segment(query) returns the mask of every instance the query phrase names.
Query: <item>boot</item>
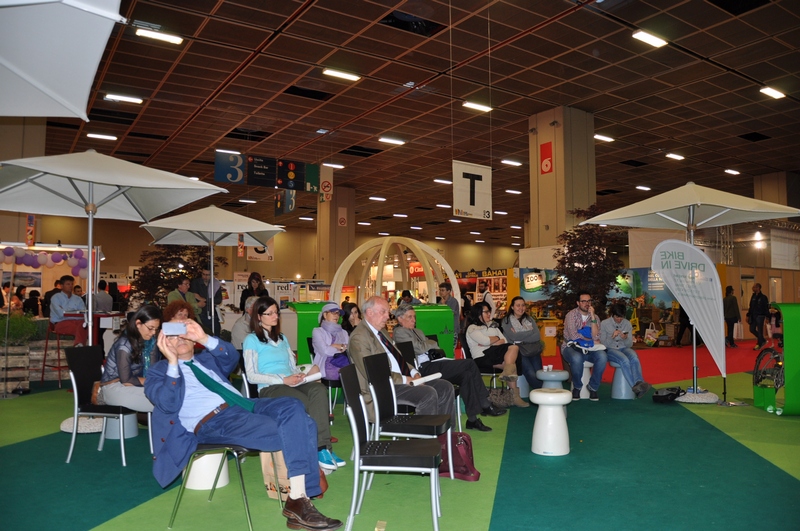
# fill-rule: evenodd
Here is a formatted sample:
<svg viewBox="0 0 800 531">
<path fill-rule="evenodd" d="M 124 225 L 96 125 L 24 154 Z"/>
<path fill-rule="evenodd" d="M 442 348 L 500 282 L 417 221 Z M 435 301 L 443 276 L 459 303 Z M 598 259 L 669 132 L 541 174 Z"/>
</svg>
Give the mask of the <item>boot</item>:
<svg viewBox="0 0 800 531">
<path fill-rule="evenodd" d="M 530 407 L 530 405 L 527 401 L 526 403 L 515 391 L 514 396 L 514 404 L 516 407 L 525 408 Z"/>
<path fill-rule="evenodd" d="M 507 381 L 515 381 L 518 377 L 516 369 L 516 364 L 512 363 L 505 363 L 503 369 L 503 370 L 499 377 L 500 380 Z"/>
</svg>

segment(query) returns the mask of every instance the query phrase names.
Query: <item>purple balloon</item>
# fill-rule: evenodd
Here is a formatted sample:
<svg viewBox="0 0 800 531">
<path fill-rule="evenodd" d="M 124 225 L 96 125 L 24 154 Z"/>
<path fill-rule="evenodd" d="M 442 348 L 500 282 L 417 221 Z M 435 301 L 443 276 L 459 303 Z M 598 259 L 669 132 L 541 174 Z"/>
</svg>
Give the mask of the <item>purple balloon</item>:
<svg viewBox="0 0 800 531">
<path fill-rule="evenodd" d="M 53 252 L 51 256 L 52 261 L 56 264 L 60 263 L 63 259 L 62 254 L 59 252 Z"/>
<path fill-rule="evenodd" d="M 2 252 L 6 256 L 11 256 L 15 254 L 14 248 L 9 246 L 10 247 L 5 247 Z"/>
<path fill-rule="evenodd" d="M 22 260 L 23 264 L 27 266 L 31 266 L 33 262 L 33 256 L 29 254 L 25 254 L 22 258 Z"/>
<path fill-rule="evenodd" d="M 73 257 L 80 259 L 81 258 L 84 256 L 84 253 L 82 249 L 76 249 L 73 253 Z"/>
<path fill-rule="evenodd" d="M 85 258 L 80 258 L 79 261 L 78 266 L 81 268 L 87 268 L 88 264 L 88 260 Z"/>
<path fill-rule="evenodd" d="M 35 269 L 39 269 L 41 266 L 42 265 L 37 262 L 39 261 L 35 261 L 32 265 L 31 267 Z"/>
<path fill-rule="evenodd" d="M 23 265 L 23 257 L 15 257 L 15 261 L 16 265 Z"/>
<path fill-rule="evenodd" d="M 73 276 L 79 276 L 80 270 L 81 268 L 77 265 L 73 267 L 71 271 Z"/>
</svg>

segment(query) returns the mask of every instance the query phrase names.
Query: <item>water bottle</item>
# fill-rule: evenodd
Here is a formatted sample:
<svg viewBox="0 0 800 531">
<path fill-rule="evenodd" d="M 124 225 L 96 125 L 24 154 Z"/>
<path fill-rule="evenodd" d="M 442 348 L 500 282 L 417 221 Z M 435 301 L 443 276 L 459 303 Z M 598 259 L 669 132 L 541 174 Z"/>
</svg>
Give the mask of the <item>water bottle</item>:
<svg viewBox="0 0 800 531">
<path fill-rule="evenodd" d="M 769 405 L 766 410 L 767 412 L 771 414 L 771 413 L 775 413 L 776 411 L 775 407 L 771 405 Z M 782 414 L 782 409 L 781 412 Z"/>
<path fill-rule="evenodd" d="M 776 415 L 781 416 L 783 412 L 783 408 L 777 408 L 775 411 Z"/>
</svg>

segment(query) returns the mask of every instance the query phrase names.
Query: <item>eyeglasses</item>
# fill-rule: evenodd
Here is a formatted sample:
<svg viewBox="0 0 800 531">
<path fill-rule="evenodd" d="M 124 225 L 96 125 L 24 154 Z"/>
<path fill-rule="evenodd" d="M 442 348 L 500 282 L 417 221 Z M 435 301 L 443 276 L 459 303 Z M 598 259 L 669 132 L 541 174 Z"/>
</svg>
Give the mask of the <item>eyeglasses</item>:
<svg viewBox="0 0 800 531">
<path fill-rule="evenodd" d="M 156 326 L 150 326 L 146 324 L 145 324 L 140 325 L 143 326 L 152 333 L 155 333 L 158 329 L 160 327 Z"/>
<path fill-rule="evenodd" d="M 487 314 L 491 314 L 491 310 L 483 310 L 482 313 Z"/>
<path fill-rule="evenodd" d="M 584 303 L 588 303 L 592 302 L 592 299 L 582 299 L 580 300 L 579 301 L 579 302 Z"/>
<path fill-rule="evenodd" d="M 278 312 L 274 311 L 270 312 L 264 312 L 258 315 L 263 316 L 273 316 L 278 315 Z"/>
</svg>

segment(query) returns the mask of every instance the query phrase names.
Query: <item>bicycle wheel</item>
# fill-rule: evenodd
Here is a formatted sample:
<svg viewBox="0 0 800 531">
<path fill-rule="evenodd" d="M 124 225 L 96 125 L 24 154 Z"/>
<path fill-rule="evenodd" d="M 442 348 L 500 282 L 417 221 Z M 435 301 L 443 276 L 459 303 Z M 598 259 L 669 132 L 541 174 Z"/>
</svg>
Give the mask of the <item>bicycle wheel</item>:
<svg viewBox="0 0 800 531">
<path fill-rule="evenodd" d="M 754 385 L 770 385 L 775 387 L 776 391 L 784 385 L 783 354 L 772 348 L 768 348 L 762 350 L 757 357 L 754 369 L 753 376 Z"/>
</svg>

